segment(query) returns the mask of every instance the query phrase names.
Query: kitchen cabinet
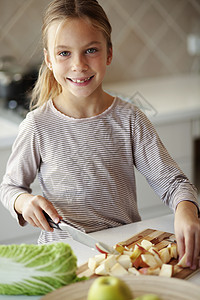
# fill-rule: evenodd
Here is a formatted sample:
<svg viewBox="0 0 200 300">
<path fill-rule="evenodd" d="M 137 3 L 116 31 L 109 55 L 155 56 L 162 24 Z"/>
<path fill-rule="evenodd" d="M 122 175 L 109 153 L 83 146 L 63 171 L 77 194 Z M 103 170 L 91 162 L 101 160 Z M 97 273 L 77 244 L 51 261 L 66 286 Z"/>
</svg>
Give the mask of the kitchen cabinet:
<svg viewBox="0 0 200 300">
<path fill-rule="evenodd" d="M 161 138 L 168 151 L 174 159 L 183 170 L 189 178 L 191 180 L 193 180 L 193 176 L 192 172 L 193 166 L 193 145 L 192 124 L 192 120 L 183 120 L 181 121 L 173 121 L 169 123 L 161 124 L 155 126 L 159 135 Z"/>
</svg>

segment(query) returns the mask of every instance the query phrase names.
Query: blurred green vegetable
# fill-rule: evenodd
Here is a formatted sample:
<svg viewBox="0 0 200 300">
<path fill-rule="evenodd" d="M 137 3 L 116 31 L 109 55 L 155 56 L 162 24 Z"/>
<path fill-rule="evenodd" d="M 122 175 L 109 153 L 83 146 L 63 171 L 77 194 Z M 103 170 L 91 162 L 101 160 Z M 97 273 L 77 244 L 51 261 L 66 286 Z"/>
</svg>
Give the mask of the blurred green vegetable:
<svg viewBox="0 0 200 300">
<path fill-rule="evenodd" d="M 77 260 L 69 245 L 64 243 L 52 243 L 54 244 L 34 245 L 28 245 L 24 244 L 18 245 L 0 245 L 0 294 L 18 295 L 22 294 L 31 295 L 42 295 L 73 282 L 82 280 L 76 276 Z"/>
</svg>

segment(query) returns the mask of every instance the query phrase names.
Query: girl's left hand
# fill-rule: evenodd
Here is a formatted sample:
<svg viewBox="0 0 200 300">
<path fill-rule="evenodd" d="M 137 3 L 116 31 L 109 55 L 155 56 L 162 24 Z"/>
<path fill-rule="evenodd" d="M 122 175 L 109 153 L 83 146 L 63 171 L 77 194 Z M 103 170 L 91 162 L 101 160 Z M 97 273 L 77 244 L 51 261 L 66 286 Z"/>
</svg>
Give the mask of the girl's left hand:
<svg viewBox="0 0 200 300">
<path fill-rule="evenodd" d="M 199 258 L 200 252 L 200 220 L 198 217 L 198 212 L 197 208 L 195 204 L 189 201 L 181 201 L 176 208 L 174 225 L 177 244 L 179 255 L 179 260 L 186 252 L 186 258 L 187 264 L 191 269 L 195 269 L 200 266 L 200 262 Z"/>
</svg>

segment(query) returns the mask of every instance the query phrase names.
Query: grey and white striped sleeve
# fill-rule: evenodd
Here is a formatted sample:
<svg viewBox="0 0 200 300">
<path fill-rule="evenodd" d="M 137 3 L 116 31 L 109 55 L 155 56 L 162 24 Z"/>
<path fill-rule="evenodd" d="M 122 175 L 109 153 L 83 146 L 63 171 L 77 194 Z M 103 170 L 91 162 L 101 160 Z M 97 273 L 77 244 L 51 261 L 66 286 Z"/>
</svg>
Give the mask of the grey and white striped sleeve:
<svg viewBox="0 0 200 300">
<path fill-rule="evenodd" d="M 180 201 L 186 200 L 194 202 L 197 206 L 197 191 L 193 184 L 189 180 L 169 154 L 159 137 L 154 127 L 145 115 L 140 111 L 136 109 L 136 114 L 133 132 L 133 137 L 134 159 L 136 168 L 144 175 L 149 184 L 159 196 L 163 202 L 175 211 L 176 207 Z"/>
</svg>

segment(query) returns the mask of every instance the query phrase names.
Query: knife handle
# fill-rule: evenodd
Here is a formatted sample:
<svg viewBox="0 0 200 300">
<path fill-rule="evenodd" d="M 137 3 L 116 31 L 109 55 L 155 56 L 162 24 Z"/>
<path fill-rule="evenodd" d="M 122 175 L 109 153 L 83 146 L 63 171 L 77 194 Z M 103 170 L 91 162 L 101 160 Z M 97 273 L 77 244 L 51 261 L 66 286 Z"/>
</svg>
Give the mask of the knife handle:
<svg viewBox="0 0 200 300">
<path fill-rule="evenodd" d="M 51 228 L 57 229 L 61 230 L 61 229 L 57 223 L 56 224 L 44 210 L 43 213 L 45 217 Z"/>
</svg>

